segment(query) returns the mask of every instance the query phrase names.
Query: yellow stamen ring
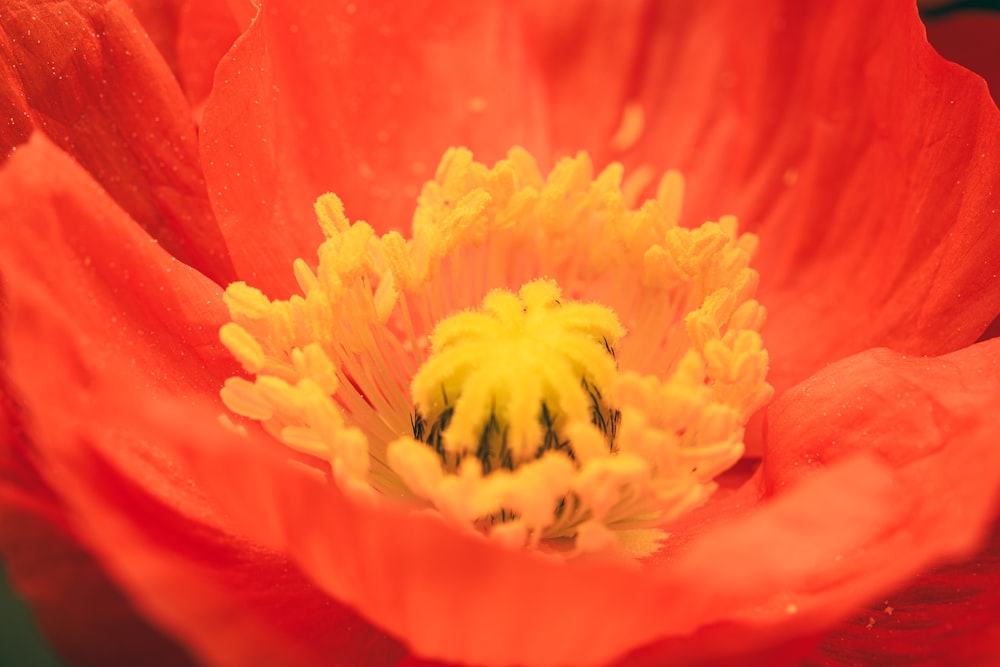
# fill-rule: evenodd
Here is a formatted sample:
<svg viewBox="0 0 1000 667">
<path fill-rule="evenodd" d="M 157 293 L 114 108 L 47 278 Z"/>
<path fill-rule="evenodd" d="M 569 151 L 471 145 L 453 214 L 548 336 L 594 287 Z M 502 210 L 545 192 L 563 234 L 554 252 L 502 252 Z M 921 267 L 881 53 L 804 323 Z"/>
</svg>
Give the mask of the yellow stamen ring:
<svg viewBox="0 0 1000 667">
<path fill-rule="evenodd" d="M 411 239 L 394 232 L 379 238 L 365 222 L 350 223 L 338 198 L 325 194 L 315 206 L 325 236 L 315 268 L 298 259 L 293 268 L 303 295 L 274 302 L 242 282 L 229 286 L 225 296 L 233 321 L 222 328 L 221 339 L 254 379 L 230 378 L 221 395 L 232 412 L 260 422 L 269 433 L 297 451 L 329 460 L 338 485 L 378 502 L 398 501 L 433 507 L 448 519 L 510 545 L 530 545 L 571 554 L 615 549 L 638 557 L 655 549 L 664 523 L 704 501 L 715 487 L 712 479 L 742 456 L 743 423 L 770 398 L 766 354 L 759 336 L 764 310 L 753 298 L 758 276 L 748 265 L 757 239 L 738 232 L 732 216 L 691 229 L 678 226 L 684 180 L 672 171 L 660 183 L 656 198 L 630 210 L 633 193 L 623 191 L 621 166 L 613 165 L 595 177 L 586 154 L 562 162 L 544 179 L 529 154 L 517 148 L 492 169 L 473 161 L 468 150 L 452 149 L 419 197 Z"/>
</svg>

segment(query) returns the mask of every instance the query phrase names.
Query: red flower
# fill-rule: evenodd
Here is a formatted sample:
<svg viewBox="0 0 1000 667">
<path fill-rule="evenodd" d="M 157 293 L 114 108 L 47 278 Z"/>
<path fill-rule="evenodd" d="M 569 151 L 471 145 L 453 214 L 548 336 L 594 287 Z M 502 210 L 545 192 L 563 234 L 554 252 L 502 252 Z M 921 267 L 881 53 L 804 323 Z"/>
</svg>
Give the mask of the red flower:
<svg viewBox="0 0 1000 667">
<path fill-rule="evenodd" d="M 1000 405 L 1000 341 L 973 344 L 1000 309 L 998 113 L 981 81 L 931 51 L 911 3 L 606 3 L 409 3 L 392 6 L 267 3 L 219 64 L 198 132 L 194 119 L 214 50 L 199 52 L 193 34 L 227 35 L 245 20 L 209 4 L 218 25 L 189 2 L 174 55 L 159 53 L 119 2 L 15 3 L 2 10 L 6 161 L 0 169 L 0 271 L 3 277 L 4 445 L 0 452 L 0 546 L 14 581 L 34 605 L 57 646 L 79 664 L 186 664 L 190 659 L 157 633 L 166 635 L 209 665 L 395 665 L 407 652 L 453 662 L 526 665 L 681 664 L 731 659 L 952 663 L 996 659 L 996 539 L 986 545 L 1000 486 L 1000 451 L 994 445 Z M 349 214 L 387 229 L 405 227 L 428 166 L 451 144 L 469 145 L 487 163 L 520 143 L 545 162 L 582 147 L 600 164 L 619 159 L 630 170 L 680 168 L 689 181 L 685 218 L 700 221 L 732 210 L 762 239 L 758 260 L 776 397 L 749 437 L 764 453 L 730 473 L 727 490 L 672 525 L 664 549 L 637 567 L 617 561 L 551 560 L 462 535 L 432 516 L 358 504 L 264 436 L 240 436 L 218 424 L 220 386 L 237 369 L 218 339 L 222 286 L 239 277 L 280 298 L 293 291 L 292 259 L 313 256 L 320 239 L 310 205 L 328 189 L 341 194 Z M 968 559 L 970 564 L 938 570 L 899 590 L 933 565 Z M 837 625 L 873 601 L 880 604 L 851 624 Z"/>
</svg>

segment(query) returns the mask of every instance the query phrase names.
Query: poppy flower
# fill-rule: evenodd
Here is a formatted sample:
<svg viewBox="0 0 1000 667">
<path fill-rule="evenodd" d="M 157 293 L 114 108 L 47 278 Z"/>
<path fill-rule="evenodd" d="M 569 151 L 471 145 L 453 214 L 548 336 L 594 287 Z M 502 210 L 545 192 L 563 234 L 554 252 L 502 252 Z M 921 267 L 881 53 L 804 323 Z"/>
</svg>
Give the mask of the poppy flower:
<svg viewBox="0 0 1000 667">
<path fill-rule="evenodd" d="M 139 663 L 237 665 L 415 665 L 427 661 L 489 665 L 693 664 L 727 660 L 850 662 L 875 650 L 886 663 L 906 653 L 932 665 L 994 658 L 996 511 L 1000 453 L 993 444 L 1000 397 L 1000 342 L 977 340 L 1000 309 L 998 199 L 1000 116 L 981 80 L 933 52 L 911 3 L 638 3 L 409 3 L 400 6 L 263 3 L 253 21 L 210 2 L 222 25 L 190 15 L 190 25 L 246 29 L 219 62 L 204 106 L 205 68 L 215 56 L 164 57 L 119 2 L 16 3 L 3 11 L 7 158 L 0 170 L 4 391 L 0 546 L 12 576 L 61 650 L 82 664 Z M 602 495 L 570 473 L 541 517 L 530 494 L 509 522 L 493 504 L 477 513 L 440 481 L 462 477 L 464 460 L 504 467 L 502 450 L 470 453 L 469 434 L 492 443 L 494 419 L 529 445 L 547 423 L 481 407 L 516 403 L 507 368 L 480 356 L 498 381 L 473 383 L 456 356 L 497 346 L 498 322 L 526 333 L 533 351 L 503 348 L 547 378 L 539 348 L 572 377 L 527 390 L 551 418 L 559 461 L 610 460 L 601 481 L 620 471 L 600 447 L 663 446 L 686 465 L 636 464 L 645 474 Z M 421 503 L 416 510 L 371 491 L 369 471 L 392 457 L 390 444 L 420 445 L 419 420 L 443 433 L 430 467 L 405 450 L 395 475 Z M 651 289 L 666 297 L 697 295 L 684 326 L 658 326 Z M 620 518 L 631 528 L 664 530 L 634 559 L 603 548 L 623 544 Z M 576 496 L 588 507 L 572 530 L 545 533 Z M 842 623 L 865 605 L 885 601 L 864 623 Z M 392 395 L 380 378 L 398 375 L 413 384 Z M 920 626 L 944 616 L 954 627 L 930 636 Z M 480 412 L 459 411 L 459 400 L 478 391 Z M 432 394 L 458 386 L 455 406 Z M 538 347 L 559 320 L 558 344 Z M 351 353 L 330 353 L 332 331 Z M 521 498 L 499 494 L 501 512 Z M 501 292 L 481 274 L 502 274 Z"/>
</svg>

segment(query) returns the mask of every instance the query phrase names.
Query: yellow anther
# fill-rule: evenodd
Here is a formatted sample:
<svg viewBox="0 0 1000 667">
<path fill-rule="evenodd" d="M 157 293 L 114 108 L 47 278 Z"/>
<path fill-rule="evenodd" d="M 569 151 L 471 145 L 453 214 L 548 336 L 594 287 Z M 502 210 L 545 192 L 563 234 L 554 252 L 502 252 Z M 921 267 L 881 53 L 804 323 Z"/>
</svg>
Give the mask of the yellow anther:
<svg viewBox="0 0 1000 667">
<path fill-rule="evenodd" d="M 260 421 L 265 421 L 271 418 L 274 412 L 272 405 L 257 392 L 254 384 L 242 378 L 234 377 L 227 379 L 220 393 L 221 398 L 226 406 L 235 413 Z"/>
<path fill-rule="evenodd" d="M 671 224 L 676 224 L 680 219 L 684 188 L 684 178 L 680 172 L 672 170 L 665 173 L 658 186 L 656 194 L 656 199 L 663 207 L 664 212 Z"/>
<path fill-rule="evenodd" d="M 332 193 L 328 193 L 319 197 L 314 206 L 314 210 L 321 228 L 327 237 L 347 231 L 350 225 L 345 213 L 343 204 L 339 197 Z"/>
<path fill-rule="evenodd" d="M 233 317 L 241 316 L 251 318 L 258 318 L 265 317 L 270 306 L 270 302 L 260 290 L 251 287 L 242 282 L 237 282 L 228 286 L 224 295 L 224 301 Z"/>
<path fill-rule="evenodd" d="M 315 212 L 326 238 L 314 263 L 299 258 L 291 267 L 302 294 L 275 301 L 241 282 L 229 286 L 224 297 L 233 321 L 221 328 L 220 339 L 254 379 L 231 378 L 220 391 L 224 404 L 297 451 L 328 461 L 336 484 L 366 502 L 401 502 L 438 511 L 447 519 L 508 546 L 541 548 L 568 556 L 609 549 L 640 558 L 656 549 L 668 521 L 705 501 L 716 487 L 713 478 L 743 456 L 743 425 L 770 397 L 767 355 L 759 335 L 765 311 L 754 299 L 759 275 L 748 265 L 758 243 L 729 216 L 695 227 L 680 226 L 683 177 L 671 171 L 660 180 L 655 197 L 634 208 L 634 198 L 652 182 L 647 169 L 627 176 L 619 164 L 597 172 L 586 153 L 558 162 L 546 177 L 526 150 L 516 148 L 492 168 L 476 162 L 465 148 L 450 149 L 420 193 L 409 238 L 395 231 L 378 238 L 369 224 L 347 220 L 342 202 L 332 193 L 316 201 Z M 623 119 L 622 146 L 642 127 L 641 111 Z"/>
<path fill-rule="evenodd" d="M 263 350 L 259 342 L 238 324 L 230 322 L 224 325 L 220 331 L 220 340 L 233 355 L 249 373 L 256 373 L 262 369 L 266 361 Z"/>
</svg>

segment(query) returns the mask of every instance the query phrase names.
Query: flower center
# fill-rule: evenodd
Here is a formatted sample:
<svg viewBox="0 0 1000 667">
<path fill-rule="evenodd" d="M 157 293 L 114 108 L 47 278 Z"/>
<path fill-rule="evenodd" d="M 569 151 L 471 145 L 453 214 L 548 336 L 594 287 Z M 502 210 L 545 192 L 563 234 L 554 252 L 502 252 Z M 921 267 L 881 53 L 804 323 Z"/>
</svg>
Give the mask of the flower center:
<svg viewBox="0 0 1000 667">
<path fill-rule="evenodd" d="M 230 378 L 220 394 L 228 408 L 290 447 L 330 466 L 334 483 L 363 501 L 434 508 L 445 520 L 508 544 L 573 554 L 611 550 L 639 557 L 656 549 L 668 521 L 705 501 L 717 485 L 711 480 L 743 456 L 743 424 L 772 394 L 766 382 L 767 356 L 758 333 L 765 313 L 753 297 L 759 277 L 748 265 L 757 239 L 738 232 L 732 216 L 691 229 L 678 225 L 683 182 L 677 173 L 667 173 L 653 199 L 631 209 L 628 193 L 642 188 L 623 180 L 621 167 L 614 164 L 595 178 L 587 155 L 561 161 L 546 179 L 526 152 L 515 149 L 492 169 L 473 161 L 468 150 L 451 149 L 421 193 L 410 239 L 393 231 L 379 238 L 366 222 L 349 223 L 338 198 L 325 194 L 315 206 L 326 239 L 313 266 L 299 258 L 292 267 L 303 294 L 273 301 L 242 282 L 231 285 L 224 295 L 233 320 L 222 328 L 220 338 L 254 379 Z"/>
<path fill-rule="evenodd" d="M 412 395 L 417 408 L 413 424 L 413 437 L 433 447 L 449 471 L 456 472 L 466 454 L 475 454 L 485 473 L 500 468 L 511 470 L 550 451 L 560 451 L 573 460 L 577 459 L 568 432 L 572 425 L 591 423 L 600 429 L 612 452 L 620 413 L 606 404 L 603 396 L 610 392 L 617 374 L 613 348 L 625 333 L 613 312 L 600 305 L 560 301 L 561 292 L 552 280 L 537 280 L 522 286 L 518 297 L 502 289 L 488 292 L 480 310 L 461 312 L 440 322 L 430 337 L 431 355 L 412 380 Z"/>
</svg>

